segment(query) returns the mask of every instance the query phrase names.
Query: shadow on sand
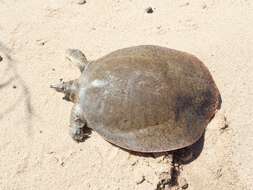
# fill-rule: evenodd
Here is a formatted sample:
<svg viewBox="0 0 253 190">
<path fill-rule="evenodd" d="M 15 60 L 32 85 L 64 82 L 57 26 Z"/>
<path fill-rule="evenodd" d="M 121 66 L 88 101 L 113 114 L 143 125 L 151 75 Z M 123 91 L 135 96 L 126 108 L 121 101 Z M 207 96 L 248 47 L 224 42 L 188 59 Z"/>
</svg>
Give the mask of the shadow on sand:
<svg viewBox="0 0 253 190">
<path fill-rule="evenodd" d="M 25 119 L 27 128 L 26 129 L 29 136 L 32 134 L 32 126 L 31 122 L 32 122 L 33 111 L 31 103 L 31 96 L 30 91 L 28 87 L 25 82 L 19 74 L 17 70 L 16 65 L 17 62 L 12 58 L 11 54 L 11 50 L 4 45 L 4 44 L 0 42 L 0 54 L 1 58 L 0 67 L 3 61 L 7 66 L 3 72 L 4 76 L 0 76 L 0 81 L 4 81 L 4 82 L 0 82 L 0 91 L 4 91 L 8 86 L 14 84 L 14 81 L 18 86 L 20 90 L 21 88 L 21 93 L 17 94 L 17 96 L 16 100 L 4 110 L 0 110 L 0 121 L 8 114 L 15 110 L 19 104 L 24 105 L 25 113 Z M 5 80 L 5 82 L 4 79 L 7 75 L 10 79 Z M 17 86 L 13 86 L 14 89 Z"/>
</svg>

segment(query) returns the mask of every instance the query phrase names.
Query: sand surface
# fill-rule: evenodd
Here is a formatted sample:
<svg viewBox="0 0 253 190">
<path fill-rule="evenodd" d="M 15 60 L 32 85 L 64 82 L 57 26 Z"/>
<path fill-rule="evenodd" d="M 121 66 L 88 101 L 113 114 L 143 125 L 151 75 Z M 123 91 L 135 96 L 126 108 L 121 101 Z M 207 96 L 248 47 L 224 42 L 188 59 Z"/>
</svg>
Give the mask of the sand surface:
<svg viewBox="0 0 253 190">
<path fill-rule="evenodd" d="M 83 50 L 90 61 L 119 48 L 143 44 L 152 44 L 164 46 L 189 52 L 198 56 L 209 68 L 221 93 L 223 102 L 222 108 L 208 126 L 205 136 L 204 147 L 198 158 L 183 167 L 181 174 L 187 181 L 189 190 L 243 189 L 248 190 L 253 189 L 253 56 L 253 3 L 249 0 L 208 0 L 204 1 L 198 0 L 193 1 L 177 0 L 145 0 L 89 0 L 84 4 L 79 4 L 77 0 L 0 0 L 0 55 L 3 59 L 0 63 L 0 130 L 0 190 L 7 190 L 49 189 L 62 190 L 127 190 L 131 189 L 142 190 L 155 190 L 158 179 L 158 173 L 163 164 L 151 157 L 138 157 L 113 146 L 102 139 L 98 134 L 94 133 L 86 142 L 77 144 L 68 136 L 68 129 L 69 117 L 72 104 L 61 99 L 62 95 L 49 89 L 49 85 L 56 82 L 62 77 L 66 80 L 76 78 L 80 72 L 64 59 L 64 53 L 66 48 L 77 48 Z M 145 9 L 150 6 L 154 9 L 152 14 L 145 13 Z M 227 118 L 226 123 L 223 116 Z"/>
</svg>

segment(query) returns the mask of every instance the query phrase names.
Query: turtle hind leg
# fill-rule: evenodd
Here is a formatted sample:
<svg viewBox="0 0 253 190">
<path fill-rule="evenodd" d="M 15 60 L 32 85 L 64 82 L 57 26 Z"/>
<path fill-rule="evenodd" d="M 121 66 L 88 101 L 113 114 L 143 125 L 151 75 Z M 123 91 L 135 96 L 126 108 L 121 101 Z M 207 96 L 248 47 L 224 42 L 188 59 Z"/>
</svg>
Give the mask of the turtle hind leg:
<svg viewBox="0 0 253 190">
<path fill-rule="evenodd" d="M 72 109 L 71 111 L 70 124 L 70 136 L 77 142 L 82 142 L 89 138 L 92 131 L 91 129 L 87 127 L 87 123 L 85 119 L 83 117 L 82 111 L 79 104 L 75 104 Z"/>
<path fill-rule="evenodd" d="M 177 151 L 172 151 L 174 152 L 169 152 L 165 155 L 163 157 L 163 163 L 167 164 L 167 170 L 165 166 L 163 169 L 163 171 L 161 171 L 159 177 L 159 181 L 155 190 L 172 190 L 187 189 L 189 185 L 185 177 L 183 176 L 182 175 L 183 167 L 182 163 L 178 160 L 177 155 L 176 156 Z M 189 158 L 189 155 L 187 155 L 187 158 Z"/>
<path fill-rule="evenodd" d="M 156 186 L 156 189 L 154 190 L 166 190 L 170 188 L 174 182 L 174 170 L 173 157 L 173 153 L 153 153 L 153 156 L 158 159 L 159 163 L 161 163 L 162 164 L 159 172 L 158 173 L 159 180 Z"/>
<path fill-rule="evenodd" d="M 160 168 L 162 169 L 159 173 L 159 182 L 158 182 L 155 190 L 169 190 L 186 189 L 188 186 L 188 184 L 185 178 L 181 177 L 180 172 L 182 170 L 181 166 L 177 161 L 175 157 L 174 152 L 167 152 L 164 156 L 164 153 L 159 153 L 153 156 L 157 157 L 159 154 L 163 154 L 161 158 L 162 158 L 162 161 L 159 162 L 165 165 L 164 166 Z"/>
</svg>

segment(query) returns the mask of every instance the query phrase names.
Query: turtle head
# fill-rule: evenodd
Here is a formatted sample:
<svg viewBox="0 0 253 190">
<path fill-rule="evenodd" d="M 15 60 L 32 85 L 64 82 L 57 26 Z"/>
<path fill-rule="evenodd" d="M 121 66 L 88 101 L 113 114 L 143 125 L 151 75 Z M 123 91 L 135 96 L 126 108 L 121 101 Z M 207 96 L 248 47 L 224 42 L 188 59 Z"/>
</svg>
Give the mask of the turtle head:
<svg viewBox="0 0 253 190">
<path fill-rule="evenodd" d="M 64 93 L 65 97 L 64 95 L 63 99 L 69 101 L 76 103 L 79 99 L 78 93 L 79 89 L 78 80 L 72 80 L 67 82 L 63 82 L 61 79 L 61 82 L 57 84 L 51 85 L 50 84 L 50 88 L 52 88 L 56 90 L 58 92 Z"/>
</svg>

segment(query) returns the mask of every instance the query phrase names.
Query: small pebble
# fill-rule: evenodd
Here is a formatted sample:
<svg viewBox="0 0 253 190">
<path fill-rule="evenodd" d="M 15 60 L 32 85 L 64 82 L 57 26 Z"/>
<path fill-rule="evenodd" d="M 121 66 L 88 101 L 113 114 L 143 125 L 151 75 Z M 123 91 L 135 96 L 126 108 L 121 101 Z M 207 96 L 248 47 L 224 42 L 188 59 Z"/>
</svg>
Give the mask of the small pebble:
<svg viewBox="0 0 253 190">
<path fill-rule="evenodd" d="M 155 28 L 160 29 L 163 27 L 160 25 Z"/>
<path fill-rule="evenodd" d="M 18 87 L 15 85 L 13 85 L 12 88 L 15 89 Z"/>
<path fill-rule="evenodd" d="M 86 4 L 88 2 L 85 0 L 78 0 L 77 3 L 77 4 L 82 5 L 82 4 Z"/>
<path fill-rule="evenodd" d="M 207 5 L 205 3 L 202 7 L 202 9 L 206 9 L 207 7 Z"/>
<path fill-rule="evenodd" d="M 188 3 L 187 1 L 186 3 L 180 6 L 181 7 L 185 7 L 190 5 L 189 1 Z"/>
<path fill-rule="evenodd" d="M 146 13 L 151 14 L 154 12 L 152 8 L 153 7 L 149 7 L 145 9 Z"/>
<path fill-rule="evenodd" d="M 143 177 L 135 183 L 138 185 L 141 184 L 145 181 L 145 176 L 141 176 Z"/>
<path fill-rule="evenodd" d="M 0 63 L 3 59 L 2 56 L 0 56 Z"/>
<path fill-rule="evenodd" d="M 229 126 L 229 124 L 227 120 L 226 116 L 224 116 L 223 121 L 223 126 L 219 129 L 223 130 L 227 129 Z"/>
<path fill-rule="evenodd" d="M 37 40 L 37 43 L 41 46 L 43 46 L 48 42 L 42 39 L 38 39 L 40 40 Z"/>
<path fill-rule="evenodd" d="M 180 179 L 179 177 L 179 183 L 182 189 L 187 189 L 189 185 L 185 178 L 181 177 Z"/>
<path fill-rule="evenodd" d="M 131 162 L 131 166 L 135 166 L 138 162 L 138 160 L 134 161 L 132 164 Z"/>
<path fill-rule="evenodd" d="M 219 178 L 222 176 L 222 168 L 221 168 L 219 169 L 218 169 L 216 173 L 216 177 Z"/>
<path fill-rule="evenodd" d="M 187 189 L 188 188 L 188 184 L 186 184 L 181 187 L 183 189 Z"/>
<path fill-rule="evenodd" d="M 55 68 L 52 68 L 52 71 L 55 71 Z"/>
</svg>

